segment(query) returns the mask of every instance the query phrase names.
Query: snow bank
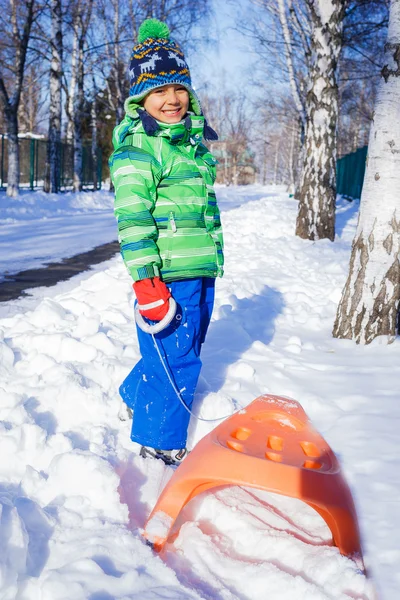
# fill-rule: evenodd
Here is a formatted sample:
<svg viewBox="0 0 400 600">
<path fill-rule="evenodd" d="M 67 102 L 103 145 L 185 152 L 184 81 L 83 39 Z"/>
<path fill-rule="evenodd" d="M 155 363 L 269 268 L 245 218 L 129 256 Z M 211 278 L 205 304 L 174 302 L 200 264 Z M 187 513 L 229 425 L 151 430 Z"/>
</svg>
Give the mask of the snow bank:
<svg viewBox="0 0 400 600">
<path fill-rule="evenodd" d="M 42 191 L 28 192 L 22 191 L 17 198 L 8 198 L 5 193 L 0 194 L 0 281 L 6 276 L 20 271 L 38 267 L 70 257 L 116 239 L 115 219 L 113 213 L 113 194 L 105 190 L 94 192 L 47 194 Z"/>
</svg>

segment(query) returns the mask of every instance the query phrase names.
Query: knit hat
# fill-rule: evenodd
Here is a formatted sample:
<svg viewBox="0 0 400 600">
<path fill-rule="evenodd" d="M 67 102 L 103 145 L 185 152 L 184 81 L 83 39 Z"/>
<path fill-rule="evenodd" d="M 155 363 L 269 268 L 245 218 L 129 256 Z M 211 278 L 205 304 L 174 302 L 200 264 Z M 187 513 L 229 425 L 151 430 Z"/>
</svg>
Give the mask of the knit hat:
<svg viewBox="0 0 400 600">
<path fill-rule="evenodd" d="M 191 109 L 197 116 L 202 114 L 200 102 L 192 86 L 190 72 L 183 53 L 178 44 L 170 39 L 170 31 L 166 24 L 156 19 L 147 19 L 140 25 L 138 36 L 138 44 L 133 47 L 131 58 L 129 74 L 130 78 L 130 97 L 139 102 L 152 90 L 165 85 L 178 84 L 186 88 L 189 94 Z"/>
</svg>

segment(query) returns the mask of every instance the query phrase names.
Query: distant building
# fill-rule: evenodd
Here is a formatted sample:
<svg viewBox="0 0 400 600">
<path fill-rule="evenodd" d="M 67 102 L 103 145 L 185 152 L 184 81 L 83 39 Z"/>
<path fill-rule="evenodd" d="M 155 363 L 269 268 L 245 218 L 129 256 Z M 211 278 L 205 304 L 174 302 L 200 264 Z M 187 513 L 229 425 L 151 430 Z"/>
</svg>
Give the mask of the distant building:
<svg viewBox="0 0 400 600">
<path fill-rule="evenodd" d="M 217 176 L 216 183 L 231 185 L 245 185 L 254 184 L 256 180 L 256 170 L 254 153 L 246 148 L 239 148 L 232 142 L 222 140 L 209 143 L 210 150 L 218 161 L 217 170 Z"/>
</svg>

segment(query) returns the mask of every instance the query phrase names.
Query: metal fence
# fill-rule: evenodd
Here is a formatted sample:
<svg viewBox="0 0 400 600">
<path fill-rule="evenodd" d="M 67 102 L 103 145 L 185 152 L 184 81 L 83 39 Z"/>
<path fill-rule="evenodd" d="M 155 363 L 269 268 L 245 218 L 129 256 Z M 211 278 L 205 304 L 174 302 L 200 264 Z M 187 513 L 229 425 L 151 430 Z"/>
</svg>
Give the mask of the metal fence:
<svg viewBox="0 0 400 600">
<path fill-rule="evenodd" d="M 20 186 L 33 190 L 44 186 L 46 172 L 47 140 L 40 139 L 20 138 L 19 142 L 20 152 Z M 59 190 L 71 188 L 73 183 L 73 146 L 62 142 L 59 146 L 60 158 L 60 171 Z M 91 146 L 83 144 L 82 157 L 82 174 L 84 187 L 93 186 L 93 159 Z M 8 153 L 7 135 L 0 134 L 1 138 L 0 147 L 0 189 L 5 189 L 7 185 Z M 102 153 L 101 148 L 97 148 L 97 163 L 96 167 L 97 171 L 97 189 L 101 189 L 102 175 Z"/>
<path fill-rule="evenodd" d="M 46 170 L 47 140 L 37 139 L 20 138 L 20 186 L 33 190 L 44 186 Z M 337 161 L 337 193 L 349 198 L 360 198 L 365 174 L 367 151 L 367 145 L 350 154 L 344 156 Z M 59 149 L 60 155 L 60 174 L 59 189 L 71 189 L 73 182 L 73 146 L 62 142 Z M 83 187 L 93 186 L 93 158 L 90 145 L 84 144 L 82 155 Z M 5 189 L 7 184 L 8 153 L 7 138 L 4 134 L 0 134 L 0 189 Z M 102 175 L 102 149 L 97 147 L 97 189 L 101 189 Z"/>
<path fill-rule="evenodd" d="M 367 153 L 368 147 L 366 146 L 350 154 L 344 156 L 337 161 L 337 193 L 349 198 L 357 199 L 361 197 L 361 193 L 365 174 Z"/>
</svg>

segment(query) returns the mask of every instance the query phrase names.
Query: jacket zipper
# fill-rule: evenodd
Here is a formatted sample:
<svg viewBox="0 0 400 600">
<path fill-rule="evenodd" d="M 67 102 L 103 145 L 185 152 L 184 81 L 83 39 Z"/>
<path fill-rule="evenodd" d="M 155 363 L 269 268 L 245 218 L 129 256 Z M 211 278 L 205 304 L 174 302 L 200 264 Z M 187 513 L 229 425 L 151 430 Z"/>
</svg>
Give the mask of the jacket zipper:
<svg viewBox="0 0 400 600">
<path fill-rule="evenodd" d="M 173 211 L 170 211 L 169 215 L 168 234 L 168 243 L 165 258 L 165 266 L 170 269 L 172 257 L 172 248 L 173 236 L 175 232 L 176 234 L 177 229 Z"/>
</svg>

